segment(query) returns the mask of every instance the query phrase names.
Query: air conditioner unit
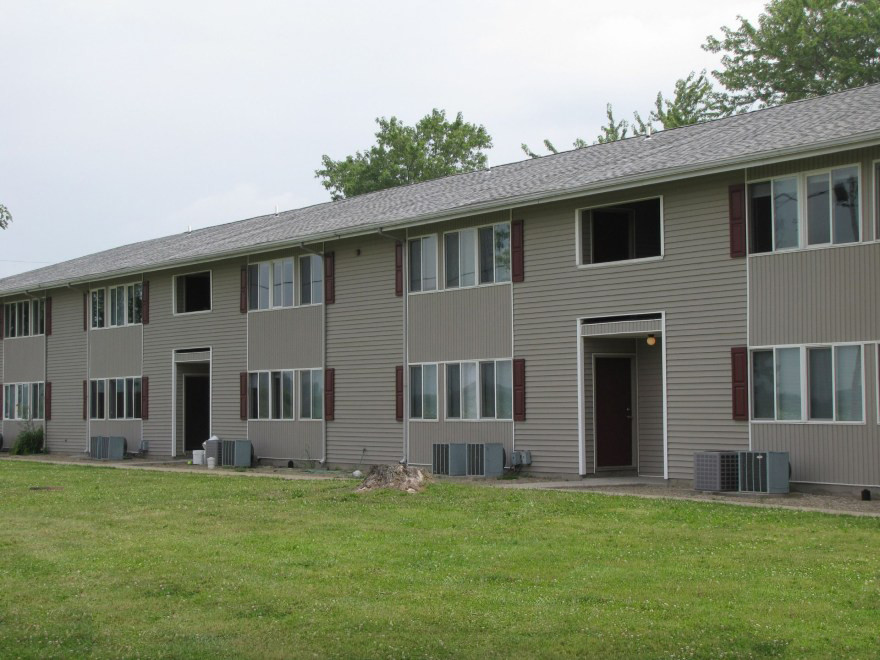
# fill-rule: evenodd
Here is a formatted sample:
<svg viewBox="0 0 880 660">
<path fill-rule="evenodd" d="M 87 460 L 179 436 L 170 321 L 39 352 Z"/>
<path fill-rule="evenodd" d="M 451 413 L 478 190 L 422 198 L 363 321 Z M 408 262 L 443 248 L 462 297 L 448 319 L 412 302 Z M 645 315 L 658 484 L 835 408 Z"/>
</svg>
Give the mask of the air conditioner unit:
<svg viewBox="0 0 880 660">
<path fill-rule="evenodd" d="M 503 475 L 504 467 L 504 452 L 503 445 L 499 443 L 468 443 L 467 448 L 467 456 L 466 475 L 472 476 L 499 477 Z"/>
<path fill-rule="evenodd" d="M 451 476 L 462 476 L 466 475 L 466 467 L 467 463 L 466 454 L 466 445 L 462 443 L 435 443 L 432 447 L 433 458 L 432 463 L 432 472 L 435 474 Z"/>
<path fill-rule="evenodd" d="M 738 453 L 734 451 L 707 451 L 705 452 L 695 452 L 693 458 L 693 469 L 694 489 L 701 491 L 711 491 L 715 492 L 734 491 L 739 490 L 738 467 Z"/>
<path fill-rule="evenodd" d="M 119 437 L 113 437 L 99 436 L 90 438 L 89 449 L 89 457 L 98 460 L 123 460 L 126 448 L 126 442 L 125 438 Z"/>
<path fill-rule="evenodd" d="M 774 493 L 789 493 L 790 462 L 788 452 L 756 451 L 743 451 L 738 453 L 739 470 L 738 468 L 739 492 Z"/>
<path fill-rule="evenodd" d="M 517 467 L 527 465 L 531 465 L 532 459 L 530 450 L 514 450 L 511 454 L 511 458 L 510 462 L 512 467 Z"/>
<path fill-rule="evenodd" d="M 248 440 L 220 440 L 220 459 L 219 464 L 228 467 L 250 467 L 252 463 L 252 443 Z"/>
</svg>

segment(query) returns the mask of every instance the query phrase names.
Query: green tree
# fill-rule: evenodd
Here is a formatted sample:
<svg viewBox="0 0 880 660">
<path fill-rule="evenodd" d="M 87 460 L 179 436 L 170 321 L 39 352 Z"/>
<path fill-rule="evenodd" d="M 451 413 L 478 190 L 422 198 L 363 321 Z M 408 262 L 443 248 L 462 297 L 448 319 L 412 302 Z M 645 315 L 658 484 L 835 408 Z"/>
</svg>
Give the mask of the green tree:
<svg viewBox="0 0 880 660">
<path fill-rule="evenodd" d="M 756 106 L 763 107 L 834 92 L 880 81 L 880 0 L 770 0 L 755 25 L 741 16 L 737 28 L 721 27 L 721 37 L 709 36 L 702 48 L 710 53 L 722 53 L 721 68 L 711 73 L 726 90 L 724 100 L 728 110 L 741 110 Z"/>
<path fill-rule="evenodd" d="M 358 152 L 341 160 L 333 160 L 327 155 L 322 156 L 322 168 L 316 171 L 316 177 L 323 179 L 322 184 L 331 194 L 332 199 L 336 200 L 401 185 L 423 181 L 457 173 L 473 171 L 486 168 L 488 160 L 484 150 L 492 147 L 491 137 L 483 126 L 465 122 L 460 112 L 453 121 L 448 121 L 444 110 L 434 109 L 413 126 L 407 126 L 395 117 L 375 119 L 380 129 L 376 132 L 377 143 L 364 152 Z"/>
<path fill-rule="evenodd" d="M 0 204 L 0 229 L 6 229 L 12 220 L 12 216 L 6 207 L 2 204 Z"/>
</svg>

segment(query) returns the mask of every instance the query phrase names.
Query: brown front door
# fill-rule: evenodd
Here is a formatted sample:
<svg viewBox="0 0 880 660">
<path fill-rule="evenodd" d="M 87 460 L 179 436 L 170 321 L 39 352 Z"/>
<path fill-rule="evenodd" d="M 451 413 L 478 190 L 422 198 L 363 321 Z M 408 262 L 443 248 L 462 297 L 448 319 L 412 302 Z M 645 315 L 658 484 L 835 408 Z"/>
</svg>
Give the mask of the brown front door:
<svg viewBox="0 0 880 660">
<path fill-rule="evenodd" d="M 629 467 L 633 465 L 632 439 L 633 427 L 632 380 L 631 357 L 596 357 L 595 362 L 595 410 L 597 467 Z"/>
</svg>

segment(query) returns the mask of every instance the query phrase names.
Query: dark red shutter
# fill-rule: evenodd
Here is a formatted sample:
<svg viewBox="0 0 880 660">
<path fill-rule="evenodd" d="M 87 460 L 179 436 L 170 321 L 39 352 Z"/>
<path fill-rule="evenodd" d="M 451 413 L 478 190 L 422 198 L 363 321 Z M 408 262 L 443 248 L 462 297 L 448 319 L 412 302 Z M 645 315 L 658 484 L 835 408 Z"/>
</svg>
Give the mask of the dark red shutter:
<svg viewBox="0 0 880 660">
<path fill-rule="evenodd" d="M 395 296 L 403 296 L 404 281 L 403 274 L 403 245 L 401 242 L 397 242 L 395 246 Z"/>
<path fill-rule="evenodd" d="M 248 271 L 247 267 L 242 267 L 240 277 L 240 313 L 247 313 L 248 309 Z"/>
<path fill-rule="evenodd" d="M 52 335 L 52 297 L 50 296 L 45 299 L 45 334 L 48 336 Z"/>
<path fill-rule="evenodd" d="M 51 412 L 52 410 L 51 404 L 52 404 L 52 382 L 46 382 L 44 392 L 44 418 L 46 421 L 50 421 L 52 416 Z"/>
<path fill-rule="evenodd" d="M 144 376 L 141 380 L 141 395 L 142 399 L 141 404 L 141 419 L 145 420 L 149 420 L 149 377 Z"/>
<path fill-rule="evenodd" d="M 512 222 L 511 231 L 511 277 L 513 282 L 520 282 L 524 281 L 524 235 L 523 220 L 517 220 Z"/>
<path fill-rule="evenodd" d="M 150 281 L 144 281 L 142 285 L 142 324 L 146 325 L 150 323 Z"/>
<path fill-rule="evenodd" d="M 526 417 L 525 382 L 525 359 L 513 359 L 513 417 L 514 421 L 525 421 Z"/>
<path fill-rule="evenodd" d="M 84 292 L 83 295 L 83 330 L 86 331 L 88 330 L 88 293 Z"/>
<path fill-rule="evenodd" d="M 334 421 L 335 417 L 335 368 L 325 368 L 324 395 L 324 415 L 326 421 Z"/>
<path fill-rule="evenodd" d="M 329 252 L 324 255 L 324 265 L 325 277 L 324 281 L 325 293 L 325 301 L 327 304 L 331 304 L 335 303 L 335 252 Z"/>
<path fill-rule="evenodd" d="M 248 393 L 247 389 L 248 383 L 248 372 L 240 372 L 240 420 L 248 420 Z"/>
<path fill-rule="evenodd" d="M 83 389 L 82 393 L 83 397 L 82 412 L 83 419 L 86 420 L 88 419 L 88 394 L 89 384 L 88 380 L 83 380 Z"/>
<path fill-rule="evenodd" d="M 730 243 L 730 256 L 733 258 L 747 257 L 746 229 L 745 194 L 746 191 L 745 184 L 740 183 L 729 186 L 729 221 Z"/>
<path fill-rule="evenodd" d="M 732 419 L 739 421 L 745 421 L 749 419 L 748 405 L 749 401 L 748 396 L 748 353 L 746 347 L 732 347 L 731 352 L 732 378 Z"/>
<path fill-rule="evenodd" d="M 3 383 L 0 383 L 0 424 L 4 416 L 4 412 L 5 410 L 3 404 L 3 400 L 5 388 L 4 389 Z"/>
<path fill-rule="evenodd" d="M 404 375 L 403 366 L 397 366 L 395 373 L 395 389 L 396 395 L 395 399 L 396 411 L 396 421 L 403 421 L 404 417 Z"/>
<path fill-rule="evenodd" d="M 5 304 L 0 301 L 0 340 L 3 340 L 5 337 L 5 320 L 4 316 L 5 312 Z"/>
</svg>

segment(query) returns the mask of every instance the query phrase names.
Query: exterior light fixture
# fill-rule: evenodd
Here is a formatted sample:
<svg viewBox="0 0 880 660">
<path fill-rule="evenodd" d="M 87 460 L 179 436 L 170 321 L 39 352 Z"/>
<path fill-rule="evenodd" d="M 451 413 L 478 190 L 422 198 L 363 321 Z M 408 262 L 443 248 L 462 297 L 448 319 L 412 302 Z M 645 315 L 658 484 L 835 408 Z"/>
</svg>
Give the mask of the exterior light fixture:
<svg viewBox="0 0 880 660">
<path fill-rule="evenodd" d="M 654 334 L 649 334 L 646 339 L 646 342 L 648 346 L 654 346 L 656 343 L 656 338 Z"/>
</svg>

